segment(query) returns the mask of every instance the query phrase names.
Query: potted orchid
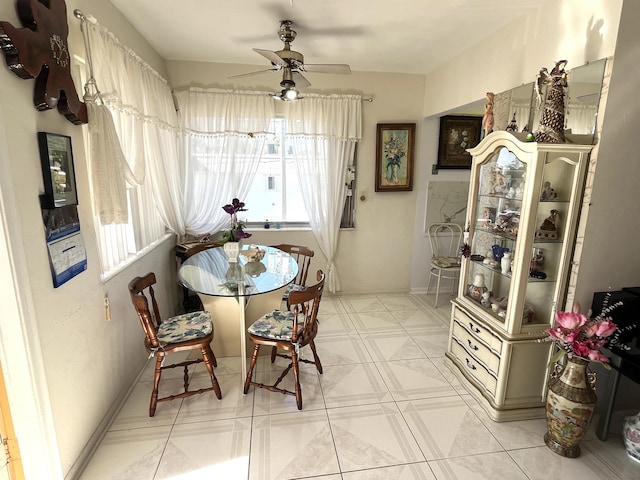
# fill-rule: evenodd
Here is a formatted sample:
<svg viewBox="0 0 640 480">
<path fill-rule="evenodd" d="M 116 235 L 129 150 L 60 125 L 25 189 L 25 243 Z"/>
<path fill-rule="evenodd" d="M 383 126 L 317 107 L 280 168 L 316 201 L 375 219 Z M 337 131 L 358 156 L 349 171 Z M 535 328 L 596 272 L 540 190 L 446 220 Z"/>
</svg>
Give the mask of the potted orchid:
<svg viewBox="0 0 640 480">
<path fill-rule="evenodd" d="M 244 231 L 245 225 L 243 222 L 239 221 L 237 216 L 238 212 L 248 211 L 245 207 L 245 203 L 240 201 L 238 198 L 234 198 L 231 203 L 223 206 L 223 210 L 231 216 L 231 220 L 230 229 L 223 232 L 223 242 L 238 242 L 242 239 L 251 237 L 251 234 Z"/>
</svg>

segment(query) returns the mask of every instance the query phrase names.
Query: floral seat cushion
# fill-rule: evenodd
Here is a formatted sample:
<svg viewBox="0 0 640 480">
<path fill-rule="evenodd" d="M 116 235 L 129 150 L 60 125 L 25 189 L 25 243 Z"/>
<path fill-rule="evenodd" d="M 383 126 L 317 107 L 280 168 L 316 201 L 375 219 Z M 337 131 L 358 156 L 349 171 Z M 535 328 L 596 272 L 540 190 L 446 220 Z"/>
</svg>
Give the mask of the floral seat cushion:
<svg viewBox="0 0 640 480">
<path fill-rule="evenodd" d="M 210 334 L 213 330 L 212 318 L 210 313 L 205 311 L 197 311 L 183 314 L 169 318 L 161 323 L 158 329 L 157 336 L 159 342 L 165 344 L 169 344 L 191 340 L 204 337 Z"/>
<path fill-rule="evenodd" d="M 284 298 L 288 298 L 291 292 L 294 291 L 304 291 L 308 288 L 306 286 L 295 284 L 290 284 L 285 290 L 284 294 Z"/>
<path fill-rule="evenodd" d="M 250 334 L 266 338 L 278 340 L 291 340 L 294 317 L 294 313 L 290 311 L 275 310 L 266 314 L 253 323 L 247 330 Z M 299 332 L 302 329 L 304 316 L 300 316 L 298 320 Z"/>
<path fill-rule="evenodd" d="M 461 267 L 461 259 L 458 257 L 432 257 L 432 263 L 438 267 L 442 268 Z"/>
</svg>

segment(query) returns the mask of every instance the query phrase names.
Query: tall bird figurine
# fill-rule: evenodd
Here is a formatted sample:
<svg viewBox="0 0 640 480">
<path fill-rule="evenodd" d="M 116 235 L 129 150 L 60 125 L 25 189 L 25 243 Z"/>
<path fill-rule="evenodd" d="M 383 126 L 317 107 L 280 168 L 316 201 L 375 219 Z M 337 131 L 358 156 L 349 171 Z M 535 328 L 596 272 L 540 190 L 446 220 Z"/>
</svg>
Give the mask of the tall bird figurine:
<svg viewBox="0 0 640 480">
<path fill-rule="evenodd" d="M 565 143 L 564 131 L 565 115 L 565 93 L 564 89 L 568 86 L 567 79 L 567 73 L 565 72 L 566 60 L 559 60 L 549 74 L 545 68 L 541 69 L 538 81 L 538 88 L 541 84 L 551 84 L 544 106 L 540 122 L 539 128 L 535 135 L 536 142 L 559 143 Z"/>
</svg>

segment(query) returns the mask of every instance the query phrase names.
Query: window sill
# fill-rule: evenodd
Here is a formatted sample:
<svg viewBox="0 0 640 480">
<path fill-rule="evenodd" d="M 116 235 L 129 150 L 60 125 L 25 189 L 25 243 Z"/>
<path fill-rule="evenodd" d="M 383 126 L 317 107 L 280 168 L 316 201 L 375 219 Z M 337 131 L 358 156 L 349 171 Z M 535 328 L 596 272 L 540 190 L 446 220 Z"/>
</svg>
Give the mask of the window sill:
<svg viewBox="0 0 640 480">
<path fill-rule="evenodd" d="M 101 274 L 101 279 L 102 283 L 105 283 L 128 268 L 137 261 L 156 248 L 169 239 L 175 238 L 174 233 L 167 233 L 167 234 L 137 253 L 107 272 Z"/>
</svg>

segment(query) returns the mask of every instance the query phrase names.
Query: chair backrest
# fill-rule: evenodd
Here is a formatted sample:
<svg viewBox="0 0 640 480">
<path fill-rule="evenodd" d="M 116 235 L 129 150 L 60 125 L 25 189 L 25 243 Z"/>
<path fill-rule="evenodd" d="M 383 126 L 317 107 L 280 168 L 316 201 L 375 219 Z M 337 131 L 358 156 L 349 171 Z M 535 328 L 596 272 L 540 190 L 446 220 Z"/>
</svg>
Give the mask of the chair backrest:
<svg viewBox="0 0 640 480">
<path fill-rule="evenodd" d="M 306 282 L 311 259 L 314 255 L 314 251 L 304 246 L 285 244 L 281 244 L 277 245 L 273 245 L 273 247 L 288 253 L 295 259 L 298 265 L 298 274 L 294 280 L 294 284 L 306 286 Z"/>
<path fill-rule="evenodd" d="M 156 347 L 160 344 L 157 339 L 157 331 L 161 321 L 159 310 L 154 291 L 153 286 L 156 282 L 155 274 L 151 272 L 142 277 L 137 277 L 130 281 L 128 287 L 132 302 L 134 306 L 146 338 L 146 344 L 150 347 Z M 152 312 L 149 308 L 149 303 L 147 296 L 151 299 Z"/>
<path fill-rule="evenodd" d="M 460 257 L 460 249 L 462 242 L 463 231 L 460 225 L 452 223 L 434 223 L 428 226 L 428 235 L 431 247 L 432 257 Z"/>
<path fill-rule="evenodd" d="M 314 339 L 317 333 L 318 323 L 317 316 L 325 282 L 325 273 L 321 270 L 317 270 L 317 279 L 318 283 L 308 287 L 303 291 L 291 291 L 289 298 L 290 304 L 294 306 L 293 310 L 295 319 L 293 326 L 292 337 L 293 342 L 299 341 L 301 345 L 306 345 L 309 341 Z M 298 319 L 300 315 L 304 315 L 304 321 L 301 332 L 299 329 L 299 321 Z"/>
<path fill-rule="evenodd" d="M 216 248 L 223 245 L 222 243 L 216 242 L 192 242 L 194 243 L 175 244 L 174 250 L 176 257 L 182 262 L 191 256 L 204 250 L 211 248 Z"/>
</svg>

